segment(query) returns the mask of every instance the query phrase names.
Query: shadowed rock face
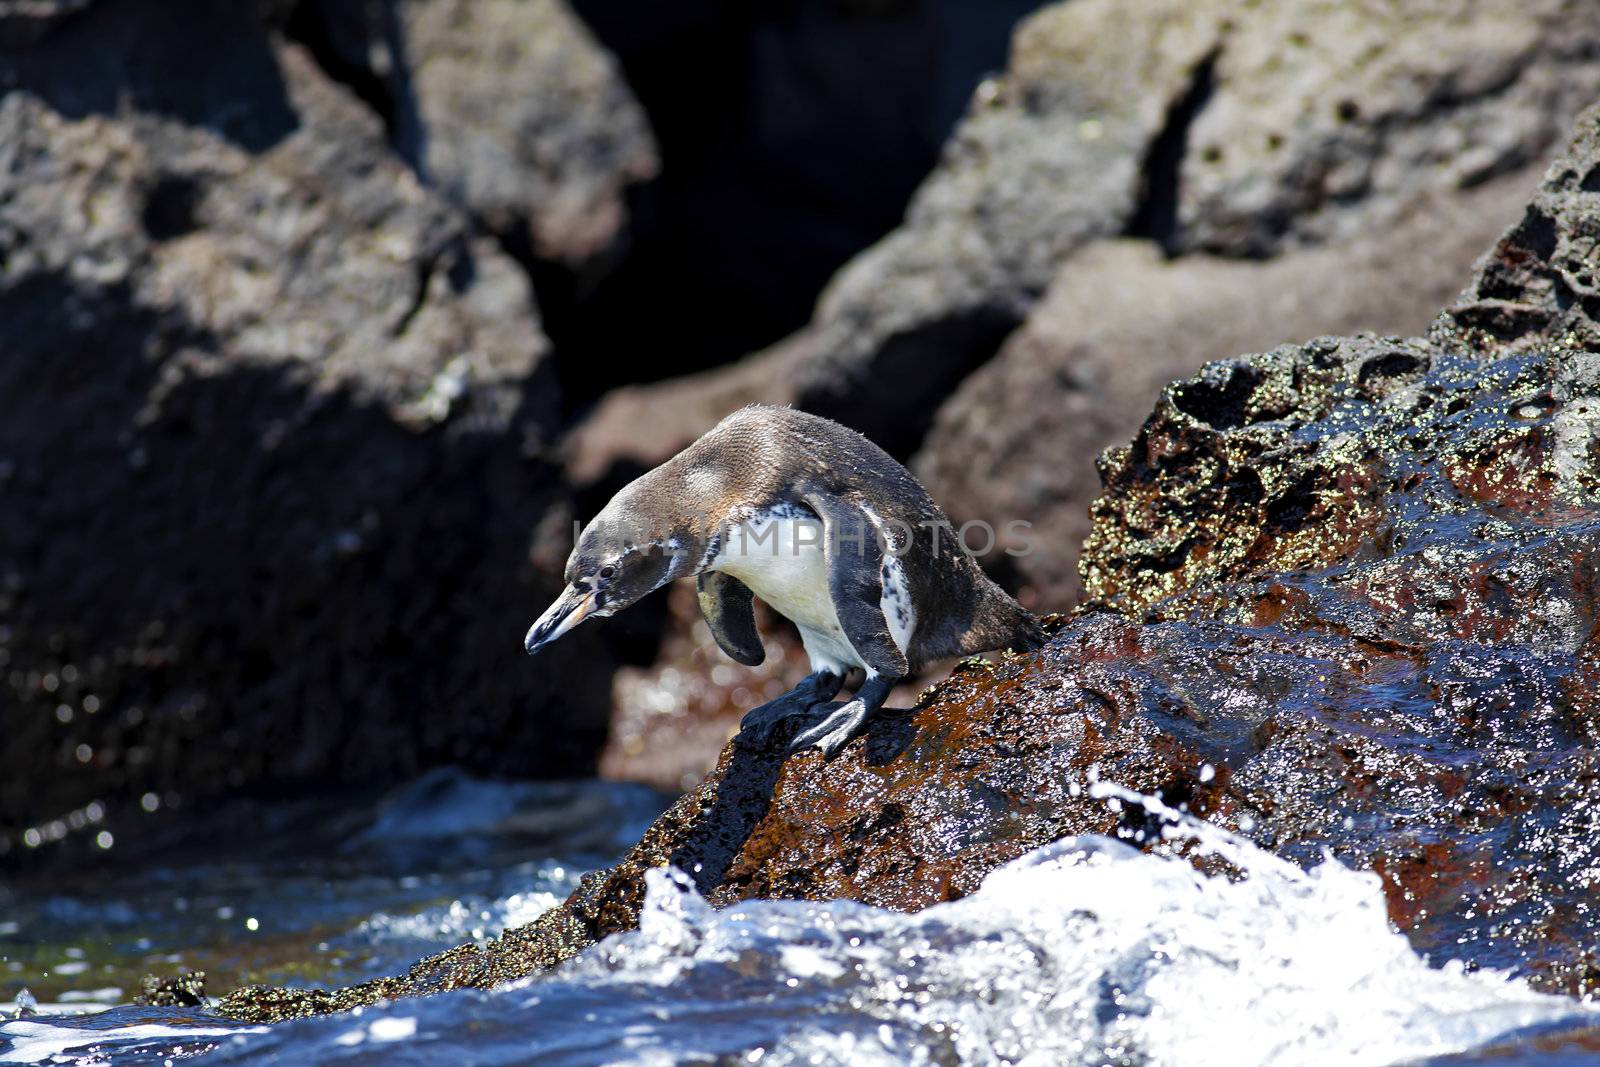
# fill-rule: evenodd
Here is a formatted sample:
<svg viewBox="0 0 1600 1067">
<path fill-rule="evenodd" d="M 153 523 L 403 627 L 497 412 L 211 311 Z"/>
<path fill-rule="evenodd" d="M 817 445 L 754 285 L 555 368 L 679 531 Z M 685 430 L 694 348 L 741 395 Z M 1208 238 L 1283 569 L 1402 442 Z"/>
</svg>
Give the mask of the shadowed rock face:
<svg viewBox="0 0 1600 1067">
<path fill-rule="evenodd" d="M 59 22 L 88 7 L 92 0 L 0 0 L 0 48 L 25 48 L 37 42 Z"/>
<path fill-rule="evenodd" d="M 1393 921 L 1433 958 L 1515 969 L 1546 990 L 1600 989 L 1592 886 L 1600 876 L 1600 760 L 1595 750 L 1600 632 L 1600 355 L 1574 344 L 1595 322 L 1569 301 L 1539 297 L 1578 264 L 1559 260 L 1595 223 L 1600 193 L 1582 188 L 1596 162 L 1597 107 L 1536 201 L 1552 232 L 1534 242 L 1512 230 L 1431 339 L 1333 338 L 1217 364 L 1170 386 L 1133 443 L 1108 455 L 1083 572 L 1096 605 L 1058 627 L 1042 651 L 965 665 L 903 715 L 887 717 L 834 760 L 729 745 L 709 779 L 672 806 L 617 868 L 592 876 L 562 907 L 484 947 L 468 946 L 421 963 L 408 976 L 335 992 L 241 990 L 223 1002 L 239 1018 L 275 1019 L 456 986 L 489 984 L 545 966 L 637 921 L 646 869 L 671 862 L 717 905 L 755 896 L 852 899 L 909 910 L 970 892 L 994 866 L 1065 834 L 1143 830 L 1146 813 L 1091 801 L 1084 786 L 1098 777 L 1183 805 L 1297 861 L 1316 861 L 1324 850 L 1383 877 Z M 1521 331 L 1510 344 L 1454 327 L 1507 262 L 1528 287 L 1514 302 L 1563 326 L 1558 335 Z"/>
<path fill-rule="evenodd" d="M 590 763 L 604 733 L 603 683 L 569 699 L 548 691 L 518 653 L 516 636 L 553 583 L 529 558 L 529 530 L 564 503 L 553 470 L 539 457 L 556 419 L 544 338 L 525 278 L 387 151 L 380 122 L 240 6 L 162 2 L 106 4 L 60 24 L 37 48 L 0 57 L 8 89 L 0 103 L 0 677 L 0 853 L 94 823 L 85 810 L 121 821 L 148 791 L 164 801 L 283 782 L 391 780 L 443 761 L 527 774 L 574 773 Z M 609 664 L 582 643 L 571 653 L 602 680 Z"/>
</svg>

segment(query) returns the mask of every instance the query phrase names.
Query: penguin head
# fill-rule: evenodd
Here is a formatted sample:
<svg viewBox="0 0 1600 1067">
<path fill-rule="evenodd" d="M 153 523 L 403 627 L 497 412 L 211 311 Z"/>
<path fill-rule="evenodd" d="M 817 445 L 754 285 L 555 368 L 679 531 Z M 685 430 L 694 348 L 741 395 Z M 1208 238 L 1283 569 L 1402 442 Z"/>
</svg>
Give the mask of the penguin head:
<svg viewBox="0 0 1600 1067">
<path fill-rule="evenodd" d="M 564 576 L 567 586 L 532 626 L 525 637 L 525 650 L 531 654 L 553 642 L 589 617 L 607 617 L 627 608 L 654 590 L 689 572 L 689 539 L 678 533 L 644 529 L 636 522 L 617 521 L 612 513 L 616 499 L 585 528 L 566 565 Z"/>
</svg>

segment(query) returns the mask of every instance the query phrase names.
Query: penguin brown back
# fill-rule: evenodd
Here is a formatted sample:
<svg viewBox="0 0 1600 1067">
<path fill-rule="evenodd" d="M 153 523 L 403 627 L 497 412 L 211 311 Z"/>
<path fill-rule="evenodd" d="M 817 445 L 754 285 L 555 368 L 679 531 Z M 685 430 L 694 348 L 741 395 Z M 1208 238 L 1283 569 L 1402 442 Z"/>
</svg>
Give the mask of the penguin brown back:
<svg viewBox="0 0 1600 1067">
<path fill-rule="evenodd" d="M 750 601 L 756 595 L 798 626 L 814 670 L 795 690 L 747 715 L 741 736 L 759 743 L 783 720 L 824 711 L 852 667 L 867 675 L 855 698 L 800 733 L 792 748 L 818 745 L 830 755 L 862 730 L 897 681 L 932 660 L 1005 647 L 1035 648 L 1042 640 L 1038 621 L 988 578 L 962 546 L 946 517 L 911 473 L 868 439 L 832 421 L 788 408 L 753 405 L 733 413 L 682 452 L 621 490 L 585 530 L 567 565 L 568 588 L 529 632 L 526 643 L 532 653 L 589 615 L 610 615 L 675 577 L 698 576 L 702 612 L 722 648 L 741 663 L 760 663 L 763 655 Z"/>
</svg>

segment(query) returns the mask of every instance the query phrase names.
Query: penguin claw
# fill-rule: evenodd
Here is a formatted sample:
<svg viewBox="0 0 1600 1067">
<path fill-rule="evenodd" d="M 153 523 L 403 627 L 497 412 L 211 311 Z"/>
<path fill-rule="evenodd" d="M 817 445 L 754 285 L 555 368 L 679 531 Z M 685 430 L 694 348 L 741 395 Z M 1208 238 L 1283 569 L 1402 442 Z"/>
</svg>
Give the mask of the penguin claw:
<svg viewBox="0 0 1600 1067">
<path fill-rule="evenodd" d="M 789 750 L 791 754 L 813 746 L 820 749 L 825 759 L 830 759 L 851 740 L 863 732 L 872 711 L 861 699 L 854 699 L 839 707 L 820 721 L 798 735 L 790 745 Z"/>
</svg>

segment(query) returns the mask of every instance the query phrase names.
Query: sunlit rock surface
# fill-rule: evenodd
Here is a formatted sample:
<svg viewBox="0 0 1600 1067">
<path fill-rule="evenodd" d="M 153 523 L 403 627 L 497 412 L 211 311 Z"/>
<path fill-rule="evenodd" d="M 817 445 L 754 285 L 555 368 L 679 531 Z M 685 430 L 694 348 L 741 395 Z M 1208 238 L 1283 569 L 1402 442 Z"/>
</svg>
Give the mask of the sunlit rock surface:
<svg viewBox="0 0 1600 1067">
<path fill-rule="evenodd" d="M 1168 252 L 1203 252 L 1263 259 L 1305 246 L 1371 236 L 1407 220 L 1421 203 L 1461 192 L 1539 159 L 1560 145 L 1576 112 L 1600 94 L 1600 10 L 1562 0 L 1460 0 L 1422 5 L 1353 6 L 1340 0 L 1264 5 L 1232 0 L 1163 0 L 1130 7 L 1115 0 L 1073 0 L 1044 9 L 1019 27 L 1006 73 L 981 87 L 935 174 L 920 188 L 903 226 L 835 277 L 802 341 L 808 353 L 797 375 L 802 404 L 859 428 L 895 451 L 917 442 L 935 408 L 1031 311 L 1059 269 L 1085 243 L 1119 234 L 1150 238 Z M 872 397 L 886 388 L 917 403 L 876 404 Z M 1420 255 L 1412 270 L 1427 272 L 1434 256 Z"/>
<path fill-rule="evenodd" d="M 606 660 L 582 637 L 566 652 L 592 685 L 561 694 L 538 676 L 508 670 L 530 612 L 549 597 L 559 556 L 530 559 L 529 532 L 547 515 L 558 534 L 564 496 L 545 457 L 557 408 L 538 316 L 525 276 L 388 150 L 381 122 L 243 6 L 163 2 L 100 4 L 60 23 L 36 48 L 0 55 L 0 396 L 0 720 L 0 862 L 35 856 L 64 837 L 93 850 L 153 808 L 266 783 L 395 781 L 441 761 L 524 775 L 583 773 L 604 737 Z"/>
<path fill-rule="evenodd" d="M 1195 377 L 1171 384 L 1134 442 L 1107 455 L 1083 576 L 1096 605 L 1058 627 L 1044 650 L 965 665 L 905 714 L 886 716 L 835 759 L 729 744 L 712 776 L 668 810 L 619 866 L 587 879 L 563 906 L 500 939 L 427 959 L 406 976 L 337 992 L 240 990 L 223 1007 L 241 1019 L 281 1018 L 430 990 L 495 983 L 550 964 L 639 922 L 648 871 L 670 863 L 716 907 L 751 898 L 846 899 L 908 912 L 973 893 L 992 869 L 1048 842 L 1088 832 L 1147 838 L 1154 821 L 1136 802 L 1116 811 L 1090 794 L 1109 781 L 1195 812 L 1303 865 L 1332 854 L 1381 876 L 1390 920 L 1433 960 L 1510 969 L 1549 991 L 1600 989 L 1599 920 L 1589 905 L 1600 873 L 1600 757 L 1595 753 L 1600 634 L 1600 355 L 1583 347 L 1596 307 L 1564 296 L 1582 265 L 1569 257 L 1600 213 L 1600 191 L 1585 188 L 1600 157 L 1600 107 L 1584 114 L 1571 154 L 1556 163 L 1535 203 L 1538 222 L 1513 229 L 1430 339 L 1330 338 L 1209 366 Z M 1510 342 L 1458 324 L 1486 299 L 1514 305 L 1515 321 L 1559 328 L 1510 330 Z"/>
</svg>

